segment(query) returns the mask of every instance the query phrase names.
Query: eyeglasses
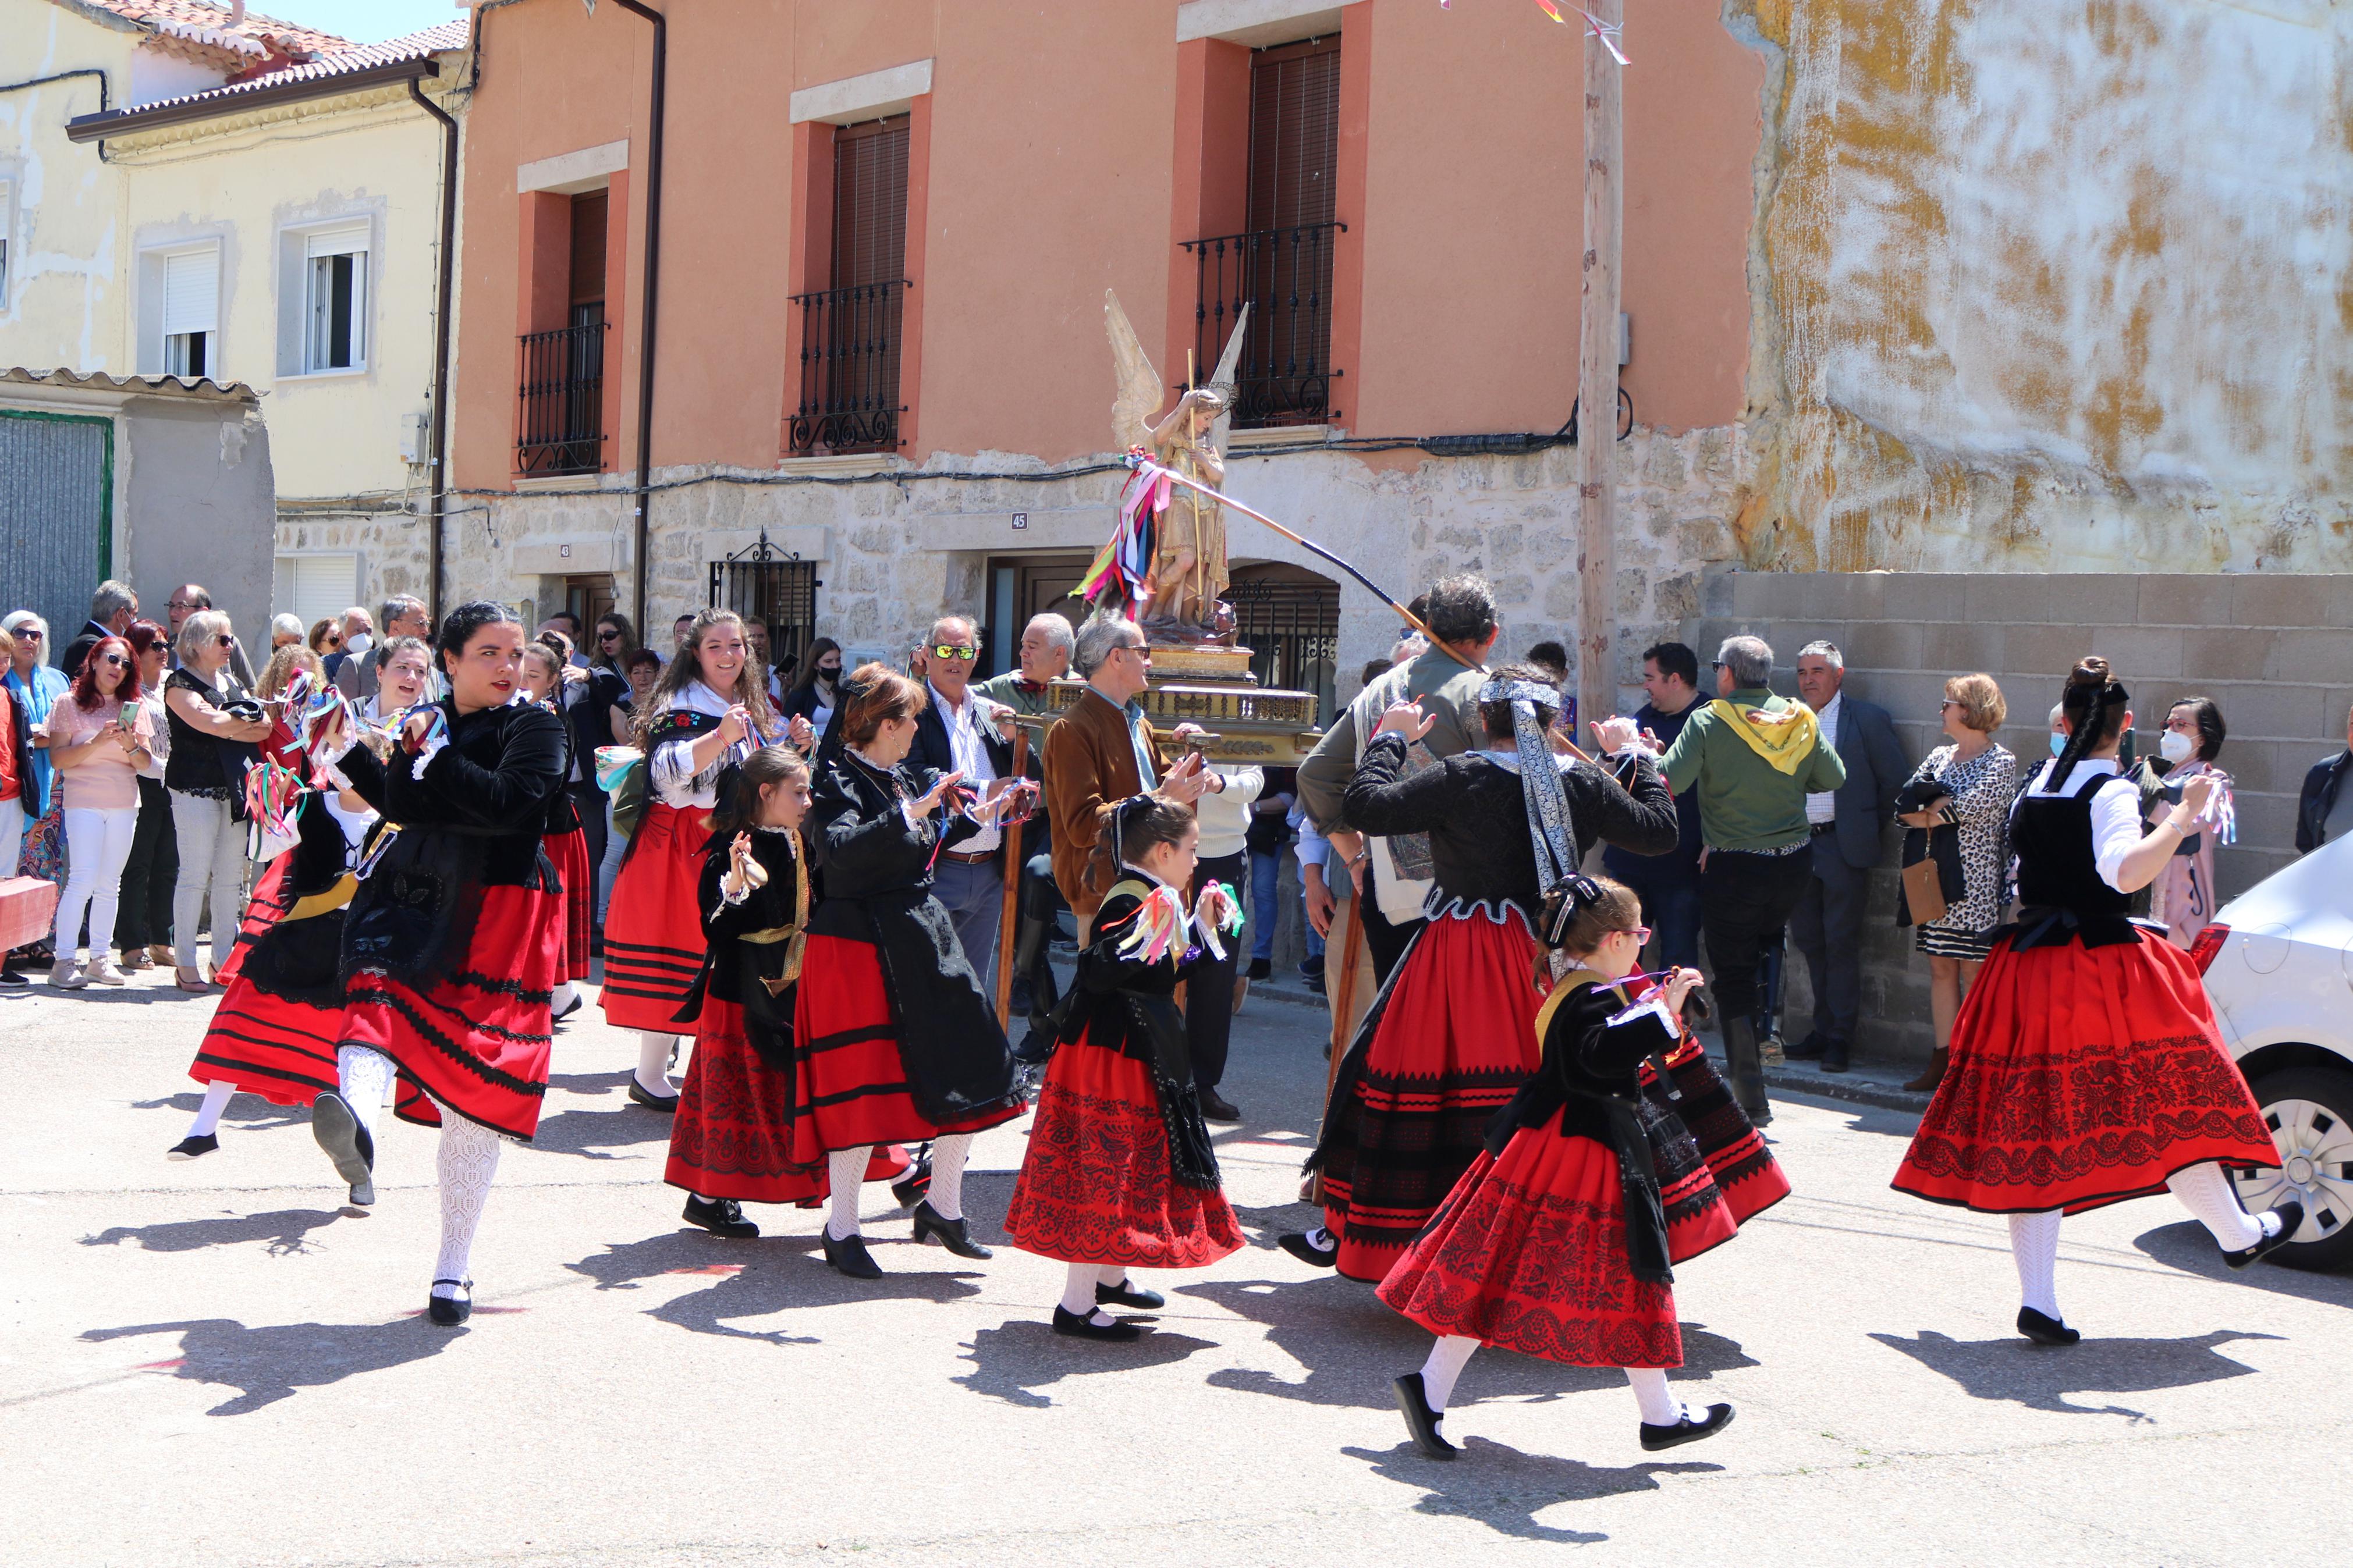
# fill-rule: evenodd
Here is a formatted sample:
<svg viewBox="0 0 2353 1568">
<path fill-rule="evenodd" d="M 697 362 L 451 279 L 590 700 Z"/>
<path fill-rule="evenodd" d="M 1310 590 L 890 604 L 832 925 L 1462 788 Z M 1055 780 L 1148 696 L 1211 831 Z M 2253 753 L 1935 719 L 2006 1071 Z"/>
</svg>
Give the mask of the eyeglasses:
<svg viewBox="0 0 2353 1568">
<path fill-rule="evenodd" d="M 20 627 L 13 634 L 17 640 L 37 642 L 43 640 L 43 635 L 39 630 L 29 627 Z"/>
<path fill-rule="evenodd" d="M 1639 946 L 1647 944 L 1652 936 L 1652 929 L 1647 926 L 1638 926 L 1630 928 L 1619 928 L 1621 931 L 1633 937 Z"/>
<path fill-rule="evenodd" d="M 942 644 L 934 644 L 929 651 L 935 657 L 944 659 L 969 661 L 976 658 L 977 649 L 973 647 Z"/>
<path fill-rule="evenodd" d="M 1140 642 L 1134 644 L 1122 644 L 1113 651 L 1122 651 L 1138 654 L 1146 654 L 1148 647 L 1148 643 Z"/>
<path fill-rule="evenodd" d="M 610 643 L 621 640 L 621 635 L 617 630 L 608 629 L 600 630 L 597 634 L 597 640 L 601 643 Z"/>
<path fill-rule="evenodd" d="M 216 637 L 215 640 L 217 646 L 226 648 L 234 647 L 236 641 L 235 637 L 228 634 L 220 634 Z"/>
<path fill-rule="evenodd" d="M 167 600 L 167 608 L 174 610 L 192 610 L 209 606 L 196 602 L 175 599 Z"/>
<path fill-rule="evenodd" d="M 343 639 L 338 635 L 330 634 L 323 638 L 324 643 L 330 647 L 340 646 Z"/>
<path fill-rule="evenodd" d="M 117 654 L 101 655 L 101 661 L 109 666 L 116 668 L 127 668 L 130 661 L 123 656 Z"/>
</svg>

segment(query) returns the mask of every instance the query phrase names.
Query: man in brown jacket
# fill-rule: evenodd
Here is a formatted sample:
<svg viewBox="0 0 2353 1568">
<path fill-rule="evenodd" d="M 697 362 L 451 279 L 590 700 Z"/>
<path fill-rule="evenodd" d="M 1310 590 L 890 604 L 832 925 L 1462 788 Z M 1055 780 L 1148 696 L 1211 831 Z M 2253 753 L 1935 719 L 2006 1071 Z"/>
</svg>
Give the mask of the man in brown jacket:
<svg viewBox="0 0 2353 1568">
<path fill-rule="evenodd" d="M 1097 887 L 1087 875 L 1089 860 L 1108 815 L 1119 803 L 1146 790 L 1189 806 L 1205 789 L 1220 786 L 1194 752 L 1171 764 L 1137 700 L 1147 689 L 1151 659 L 1147 640 L 1136 624 L 1121 616 L 1097 616 L 1078 631 L 1071 665 L 1090 688 L 1047 731 L 1042 758 L 1045 796 L 1051 824 L 1055 883 L 1080 921 L 1082 943 L 1108 886 Z M 1186 723 L 1172 733 L 1180 743 L 1199 727 Z"/>
</svg>

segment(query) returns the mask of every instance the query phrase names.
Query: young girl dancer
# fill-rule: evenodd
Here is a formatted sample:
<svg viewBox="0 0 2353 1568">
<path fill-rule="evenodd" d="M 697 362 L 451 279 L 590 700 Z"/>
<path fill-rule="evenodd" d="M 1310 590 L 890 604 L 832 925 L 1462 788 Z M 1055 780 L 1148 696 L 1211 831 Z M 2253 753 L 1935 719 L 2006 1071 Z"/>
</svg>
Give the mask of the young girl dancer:
<svg viewBox="0 0 2353 1568">
<path fill-rule="evenodd" d="M 752 749 L 789 739 L 788 727 L 771 710 L 763 681 L 750 665 L 742 620 L 732 611 L 709 608 L 694 617 L 686 642 L 637 713 L 637 743 L 646 755 L 646 800 L 609 900 L 605 948 L 606 981 L 597 998 L 609 1024 L 640 1032 L 640 1059 L 628 1092 L 633 1102 L 670 1112 L 678 1101 L 666 1068 L 679 1037 L 675 1016 L 702 967 L 707 949 L 695 893 L 703 865 L 704 819 L 717 802 L 722 774 Z"/>
<path fill-rule="evenodd" d="M 1742 1216 L 1720 1188 L 1708 1159 L 1685 1125 L 1651 1059 L 1680 1047 L 1682 1005 L 1702 978 L 1695 970 L 1675 969 L 1644 999 L 1626 982 L 1647 939 L 1637 898 L 1620 883 L 1577 875 L 1557 883 L 1542 911 L 1545 945 L 1564 954 L 1571 968 L 1555 984 L 1537 1019 L 1543 1063 L 1491 1127 L 1486 1147 L 1377 1291 L 1381 1300 L 1440 1337 L 1422 1370 L 1395 1379 L 1396 1397 L 1416 1444 L 1430 1457 L 1451 1460 L 1458 1450 L 1439 1430 L 1457 1375 L 1482 1343 L 1574 1365 L 1624 1367 L 1641 1410 L 1641 1447 L 1658 1450 L 1709 1436 L 1732 1420 L 1733 1407 L 1720 1403 L 1698 1416 L 1671 1394 L 1664 1370 L 1683 1362 L 1671 1268 L 1730 1238 Z M 1788 1190 L 1759 1144 L 1749 1212 Z M 1723 1103 L 1739 1113 L 1717 1081 Z"/>
<path fill-rule="evenodd" d="M 969 1239 L 961 1205 L 962 1174 L 973 1134 L 1017 1117 L 1024 1108 L 1006 1037 L 940 902 L 930 894 L 934 857 L 987 824 L 1016 819 L 1035 794 L 1025 782 L 982 804 L 957 791 L 960 776 L 904 764 L 926 697 L 923 685 L 876 663 L 857 669 L 840 721 L 844 750 L 818 777 L 810 818 L 813 853 L 826 895 L 812 915 L 796 1009 L 790 1155 L 796 1163 L 828 1163 L 832 1213 L 823 1234 L 827 1262 L 853 1279 L 881 1277 L 860 1236 L 859 1189 L 874 1145 L 934 1140 L 930 1195 L 913 1206 L 913 1240 L 938 1239 L 958 1257 L 986 1259 L 991 1251 Z"/>
<path fill-rule="evenodd" d="M 2211 1005 L 2189 955 L 2127 918 L 2130 896 L 2158 876 L 2186 837 L 2200 832 L 2216 786 L 2211 773 L 2190 778 L 2178 805 L 2144 835 L 2137 785 L 2117 773 L 2121 737 L 2133 725 L 2128 696 L 2104 658 L 2090 656 L 2074 666 L 2061 705 L 2066 742 L 2016 803 L 2010 822 L 2021 905 L 2017 924 L 1997 942 L 1956 1021 L 1948 1068 L 1892 1185 L 1929 1200 L 2007 1215 L 2021 1297 L 2017 1331 L 2041 1345 L 2073 1345 L 2082 1336 L 2063 1321 L 2053 1286 L 2061 1217 L 2168 1188 L 2211 1233 L 2231 1268 L 2243 1268 L 2293 1238 L 2305 1216 L 2292 1200 L 2256 1217 L 2245 1214 L 2225 1172 L 2279 1165 L 2269 1131 L 2238 1068 L 2220 1041 Z"/>
<path fill-rule="evenodd" d="M 552 1005 L 553 1019 L 560 1021 L 585 1005 L 577 994 L 576 983 L 589 979 L 594 970 L 591 940 L 595 900 L 593 879 L 583 825 L 570 791 L 565 789 L 550 803 L 544 846 L 564 889 L 566 911 L 565 953 Z M 522 688 L 527 700 L 562 718 L 564 651 L 543 639 L 562 636 L 549 631 L 523 649 Z M 569 780 L 574 771 L 569 725 L 565 731 L 565 775 Z"/>
<path fill-rule="evenodd" d="M 402 720 L 387 762 L 353 744 L 338 764 L 388 822 L 347 914 L 342 965 L 347 1001 L 338 1047 L 341 1103 L 350 1109 L 353 1129 L 329 1152 L 341 1162 L 367 1152 L 374 1116 L 396 1069 L 401 1082 L 396 1111 L 405 1120 L 442 1128 L 438 1156 L 442 1238 L 427 1310 L 434 1323 L 460 1324 L 472 1310 L 468 1262 L 503 1138 L 532 1138 L 545 1090 L 550 1043 L 550 1002 L 565 942 L 563 893 L 542 844 L 550 798 L 564 785 L 564 726 L 542 707 L 515 700 L 525 633 L 504 606 L 478 601 L 458 607 L 442 624 L 438 642 L 450 696 Z"/>
<path fill-rule="evenodd" d="M 1173 994 L 1197 966 L 1231 907 L 1218 884 L 1205 886 L 1189 919 L 1182 897 L 1193 879 L 1199 830 L 1191 807 L 1141 795 L 1119 805 L 1095 850 L 1097 885 L 1119 868 L 1079 962 L 1075 991 L 1052 1056 L 1004 1228 L 1017 1247 L 1070 1265 L 1065 1291 L 1051 1318 L 1056 1333 L 1096 1340 L 1133 1340 L 1140 1329 L 1103 1310 L 1108 1305 L 1157 1310 L 1166 1299 L 1133 1284 L 1129 1268 L 1200 1268 L 1240 1248 L 1244 1240 L 1220 1185 L 1216 1158 L 1193 1082 L 1185 1016 Z"/>
</svg>

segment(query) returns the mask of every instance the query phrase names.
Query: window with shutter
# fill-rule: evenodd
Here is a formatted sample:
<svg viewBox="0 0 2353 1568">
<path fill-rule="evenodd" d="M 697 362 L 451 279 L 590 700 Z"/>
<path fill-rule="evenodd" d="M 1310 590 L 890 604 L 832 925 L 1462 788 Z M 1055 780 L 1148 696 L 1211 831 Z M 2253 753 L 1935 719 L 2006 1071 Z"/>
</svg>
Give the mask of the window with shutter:
<svg viewBox="0 0 2353 1568">
<path fill-rule="evenodd" d="M 359 601 L 359 556 L 354 552 L 279 555 L 274 563 L 273 614 L 291 613 L 308 628 L 321 619 L 341 616 L 344 609 Z"/>
<path fill-rule="evenodd" d="M 304 369 L 310 373 L 363 368 L 365 362 L 365 309 L 368 231 L 364 228 L 308 236 L 305 242 L 308 300 Z"/>
<path fill-rule="evenodd" d="M 607 328 L 606 302 L 609 191 L 601 189 L 573 195 L 569 201 L 565 326 L 523 335 L 522 434 L 520 443 L 520 465 L 524 472 L 538 475 L 595 472 L 606 458 L 602 368 Z"/>
<path fill-rule="evenodd" d="M 164 373 L 191 379 L 215 374 L 213 342 L 217 331 L 219 280 L 219 253 L 216 246 L 174 253 L 163 258 L 163 331 L 164 345 Z"/>
<path fill-rule="evenodd" d="M 834 195 L 830 289 L 794 298 L 802 311 L 802 396 L 789 442 L 795 453 L 892 451 L 899 445 L 900 374 L 905 294 L 905 253 L 910 117 L 902 114 L 834 131 Z"/>
</svg>

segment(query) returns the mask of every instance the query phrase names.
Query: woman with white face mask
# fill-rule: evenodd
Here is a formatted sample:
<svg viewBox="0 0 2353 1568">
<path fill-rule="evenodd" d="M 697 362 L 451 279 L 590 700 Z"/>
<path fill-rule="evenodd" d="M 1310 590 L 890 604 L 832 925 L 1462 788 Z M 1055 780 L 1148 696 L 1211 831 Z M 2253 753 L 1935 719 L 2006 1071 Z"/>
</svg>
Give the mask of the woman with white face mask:
<svg viewBox="0 0 2353 1568">
<path fill-rule="evenodd" d="M 2213 763 L 2228 734 L 2219 707 L 2210 697 L 2195 696 L 2178 700 L 2169 710 L 2159 740 L 2164 793 L 2151 806 L 2154 816 L 2169 811 L 2190 779 L 2211 776 L 2220 804 L 2202 830 L 2183 843 L 2152 883 L 2151 917 L 2165 924 L 2168 940 L 2187 951 L 2219 907 L 2213 867 L 2215 845 L 2235 841 L 2234 806 L 2231 777 Z"/>
</svg>

